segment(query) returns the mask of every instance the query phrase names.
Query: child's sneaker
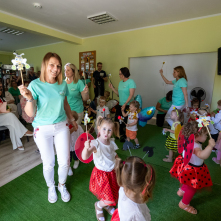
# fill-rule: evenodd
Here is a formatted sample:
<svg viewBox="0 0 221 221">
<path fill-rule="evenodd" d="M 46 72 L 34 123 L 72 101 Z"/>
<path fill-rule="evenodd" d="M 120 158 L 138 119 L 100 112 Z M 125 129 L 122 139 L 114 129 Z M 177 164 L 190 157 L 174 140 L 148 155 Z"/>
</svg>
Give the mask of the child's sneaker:
<svg viewBox="0 0 221 221">
<path fill-rule="evenodd" d="M 77 169 L 79 165 L 79 160 L 75 160 L 73 167 L 75 169 Z"/>
<path fill-rule="evenodd" d="M 48 190 L 48 201 L 51 203 L 55 203 L 57 200 L 57 195 L 56 191 L 55 186 L 51 186 L 53 187 L 49 187 Z"/>
<path fill-rule="evenodd" d="M 137 149 L 141 147 L 139 146 L 141 145 L 137 144 L 135 146 L 134 144 L 134 149 Z"/>
<path fill-rule="evenodd" d="M 61 194 L 61 197 L 64 202 L 66 202 L 70 201 L 70 197 L 71 198 L 69 193 L 66 188 L 65 184 L 63 185 L 58 185 L 58 189 Z"/>
<path fill-rule="evenodd" d="M 71 167 L 69 167 L 68 176 L 72 176 L 73 175 L 73 171 L 72 171 Z"/>
<path fill-rule="evenodd" d="M 212 152 L 216 152 L 217 150 L 218 149 L 214 148 L 213 147 Z"/>
</svg>

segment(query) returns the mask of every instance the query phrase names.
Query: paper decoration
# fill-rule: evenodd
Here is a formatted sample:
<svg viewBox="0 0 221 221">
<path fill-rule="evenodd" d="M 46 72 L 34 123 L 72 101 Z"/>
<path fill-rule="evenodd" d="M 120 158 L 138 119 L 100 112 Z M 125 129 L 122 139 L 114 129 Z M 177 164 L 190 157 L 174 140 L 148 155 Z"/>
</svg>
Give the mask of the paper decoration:
<svg viewBox="0 0 221 221">
<path fill-rule="evenodd" d="M 208 133 L 211 139 L 211 136 L 210 132 L 208 128 L 209 123 L 214 124 L 213 120 L 212 122 L 210 116 L 200 116 L 198 120 L 197 118 L 196 120 L 198 123 L 198 127 L 202 128 L 204 125 L 207 129 Z"/>
<path fill-rule="evenodd" d="M 163 135 L 166 135 L 165 129 L 163 129 L 162 132 Z"/>
<path fill-rule="evenodd" d="M 122 124 L 122 121 L 125 125 L 126 123 L 124 121 L 124 117 L 120 116 L 118 116 L 119 123 Z"/>
<path fill-rule="evenodd" d="M 24 82 L 22 72 L 24 66 L 25 68 L 28 69 L 30 68 L 30 65 L 26 63 L 27 61 L 27 59 L 22 57 L 23 54 L 24 56 L 24 53 L 23 53 L 19 55 L 16 53 L 12 53 L 15 55 L 15 59 L 12 59 L 11 62 L 13 63 L 12 68 L 13 70 L 17 70 L 16 69 L 20 71 L 21 73 L 22 83 L 24 86 Z"/>
<path fill-rule="evenodd" d="M 174 132 L 176 140 L 178 140 L 178 137 L 180 132 L 182 128 L 181 124 L 178 124 L 175 129 L 175 132 Z"/>
</svg>

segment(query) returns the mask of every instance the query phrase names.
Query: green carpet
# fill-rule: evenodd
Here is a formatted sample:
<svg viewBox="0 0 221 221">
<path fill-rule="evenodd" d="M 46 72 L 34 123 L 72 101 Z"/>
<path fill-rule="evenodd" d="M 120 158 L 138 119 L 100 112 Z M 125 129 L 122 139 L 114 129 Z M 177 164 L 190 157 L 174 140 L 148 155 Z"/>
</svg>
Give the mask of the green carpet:
<svg viewBox="0 0 221 221">
<path fill-rule="evenodd" d="M 24 221 L 28 220 L 35 221 L 55 220 L 64 221 L 96 221 L 94 204 L 97 199 L 89 190 L 89 181 L 92 170 L 94 166 L 93 161 L 89 164 L 85 164 L 81 163 L 78 169 L 74 171 L 74 175 L 67 178 L 67 187 L 71 194 L 72 198 L 70 202 L 64 203 L 60 197 L 60 193 L 58 193 L 58 201 L 54 204 L 50 204 L 47 199 L 47 189 L 42 172 L 42 164 L 36 167 L 14 180 L 0 188 L 0 221 Z M 192 215 L 178 208 L 180 199 L 176 194 L 179 186 L 179 182 L 170 176 L 169 171 L 173 163 L 166 163 L 161 160 L 168 153 L 164 146 L 166 136 L 161 134 L 162 129 L 152 125 L 148 125 L 143 128 L 139 127 L 138 138 L 142 148 L 136 150 L 132 150 L 132 155 L 144 157 L 143 147 L 147 145 L 154 147 L 154 154 L 152 158 L 145 157 L 145 161 L 153 165 L 156 172 L 156 185 L 154 190 L 153 197 L 147 204 L 150 210 L 153 221 L 199 221 L 216 221 L 221 220 L 221 211 L 220 207 L 221 203 L 221 167 L 212 162 L 211 158 L 216 155 L 214 153 L 205 161 L 211 173 L 212 180 L 214 184 L 211 191 L 203 191 L 195 195 L 191 203 L 198 211 L 198 215 Z M 122 151 L 122 144 L 117 140 L 116 142 L 120 148 L 117 152 L 120 158 L 124 159 L 129 155 L 129 151 Z M 106 221 L 111 221 L 111 216 L 105 212 Z M 57 164 L 55 170 L 55 180 L 58 180 L 57 175 Z"/>
</svg>

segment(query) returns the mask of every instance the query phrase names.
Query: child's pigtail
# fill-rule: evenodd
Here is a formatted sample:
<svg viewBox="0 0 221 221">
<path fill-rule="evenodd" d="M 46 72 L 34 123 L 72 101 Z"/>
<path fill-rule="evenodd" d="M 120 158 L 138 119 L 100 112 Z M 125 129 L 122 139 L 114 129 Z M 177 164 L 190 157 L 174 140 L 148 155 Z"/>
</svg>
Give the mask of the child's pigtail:
<svg viewBox="0 0 221 221">
<path fill-rule="evenodd" d="M 120 138 L 119 130 L 120 126 L 119 127 L 119 122 L 114 122 L 114 127 L 113 131 L 115 136 L 119 138 Z"/>
<path fill-rule="evenodd" d="M 96 124 L 97 127 L 100 126 L 103 119 L 102 115 L 101 117 L 100 115 L 97 119 Z"/>
<path fill-rule="evenodd" d="M 145 177 L 145 181 L 143 186 L 142 195 L 141 194 L 143 201 L 143 202 L 147 202 L 150 197 L 151 199 L 153 190 L 155 183 L 155 172 L 152 166 L 148 164 L 146 165 L 147 169 L 147 172 Z"/>
<path fill-rule="evenodd" d="M 118 158 L 116 158 L 115 165 L 115 170 L 116 174 L 117 182 L 119 186 L 122 186 L 122 172 L 124 165 L 124 161 L 122 159 Z"/>
</svg>

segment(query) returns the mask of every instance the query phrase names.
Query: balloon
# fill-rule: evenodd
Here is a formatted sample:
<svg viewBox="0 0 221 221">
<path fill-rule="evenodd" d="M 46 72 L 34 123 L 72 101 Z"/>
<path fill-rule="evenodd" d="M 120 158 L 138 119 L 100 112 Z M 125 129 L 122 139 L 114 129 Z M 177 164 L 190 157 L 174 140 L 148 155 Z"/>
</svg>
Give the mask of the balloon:
<svg viewBox="0 0 221 221">
<path fill-rule="evenodd" d="M 140 105 L 140 109 L 142 109 L 142 100 L 141 95 L 137 95 L 134 100 L 139 102 Z"/>
<path fill-rule="evenodd" d="M 147 107 L 142 110 L 140 110 L 142 111 L 138 113 L 139 119 L 138 124 L 143 127 L 147 124 L 147 121 L 151 119 L 154 115 L 156 110 L 157 109 L 153 106 L 149 107 Z"/>
</svg>

